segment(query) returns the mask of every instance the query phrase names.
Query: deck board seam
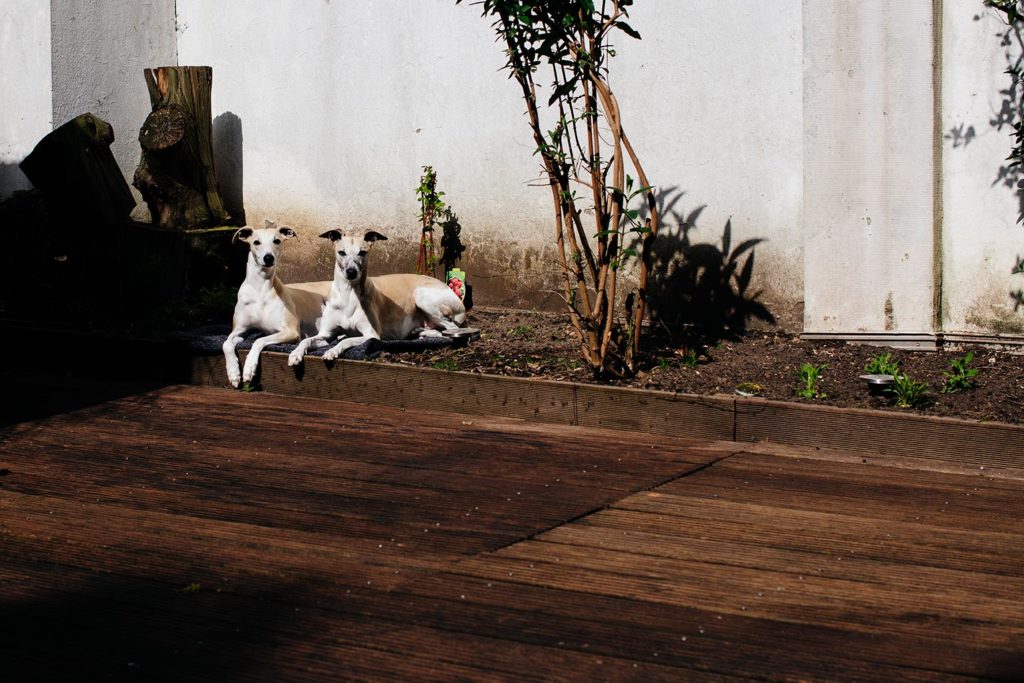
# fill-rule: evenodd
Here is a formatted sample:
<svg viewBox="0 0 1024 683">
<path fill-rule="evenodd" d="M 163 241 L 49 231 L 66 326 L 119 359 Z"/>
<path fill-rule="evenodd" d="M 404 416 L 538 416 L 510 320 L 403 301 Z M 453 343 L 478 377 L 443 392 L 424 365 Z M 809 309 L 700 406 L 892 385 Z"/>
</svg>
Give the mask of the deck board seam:
<svg viewBox="0 0 1024 683">
<path fill-rule="evenodd" d="M 627 498 L 656 489 L 669 483 L 680 480 L 701 472 L 733 456 L 743 454 L 744 450 L 739 450 L 728 453 L 680 474 L 673 474 L 652 484 L 623 493 L 612 500 L 546 527 L 487 551 L 458 559 L 450 563 L 439 571 L 445 572 L 462 562 L 493 554 L 523 542 L 535 540 L 540 536 L 560 527 L 572 524 L 587 517 L 612 508 L 618 503 Z"/>
</svg>

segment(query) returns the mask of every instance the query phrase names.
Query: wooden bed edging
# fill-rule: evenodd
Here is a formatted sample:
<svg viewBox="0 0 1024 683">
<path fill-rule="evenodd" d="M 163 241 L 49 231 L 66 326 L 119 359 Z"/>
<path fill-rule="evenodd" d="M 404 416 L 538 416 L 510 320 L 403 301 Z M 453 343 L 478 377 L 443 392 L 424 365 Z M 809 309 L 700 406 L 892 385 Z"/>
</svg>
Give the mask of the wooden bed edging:
<svg viewBox="0 0 1024 683">
<path fill-rule="evenodd" d="M 707 396 L 457 372 L 376 362 L 341 361 L 331 364 L 308 356 L 301 369 L 287 367 L 287 354 L 263 352 L 260 382 L 264 390 L 275 393 L 463 414 L 469 416 L 499 416 L 546 423 L 592 426 L 664 435 L 744 442 L 768 441 L 785 444 L 857 451 L 878 455 L 945 460 L 966 465 L 1024 467 L 1024 426 L 859 409 L 850 409 L 719 395 Z M 224 386 L 226 381 L 222 356 L 195 357 L 192 364 L 192 384 Z"/>
</svg>

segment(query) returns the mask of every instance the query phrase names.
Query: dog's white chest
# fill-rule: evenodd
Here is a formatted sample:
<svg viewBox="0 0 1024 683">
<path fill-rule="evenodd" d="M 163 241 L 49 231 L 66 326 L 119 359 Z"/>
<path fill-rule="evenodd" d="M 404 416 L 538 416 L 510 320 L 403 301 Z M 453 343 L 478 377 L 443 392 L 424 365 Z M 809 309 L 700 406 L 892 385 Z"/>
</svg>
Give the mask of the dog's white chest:
<svg viewBox="0 0 1024 683">
<path fill-rule="evenodd" d="M 365 313 L 357 298 L 353 297 L 346 297 L 340 301 L 336 299 L 328 302 L 324 315 L 336 330 L 349 331 L 356 331 L 366 319 Z"/>
<path fill-rule="evenodd" d="M 275 331 L 284 325 L 287 310 L 285 304 L 271 287 L 265 290 L 248 287 L 243 287 L 239 293 L 235 310 L 236 324 L 251 326 L 255 328 Z"/>
</svg>

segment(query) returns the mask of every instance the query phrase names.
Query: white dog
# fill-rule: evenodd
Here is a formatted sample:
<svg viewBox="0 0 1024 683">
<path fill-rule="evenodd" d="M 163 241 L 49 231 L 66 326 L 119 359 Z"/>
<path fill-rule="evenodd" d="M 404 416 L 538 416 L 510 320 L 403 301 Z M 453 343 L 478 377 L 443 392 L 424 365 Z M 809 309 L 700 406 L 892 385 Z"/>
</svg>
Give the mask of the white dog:
<svg viewBox="0 0 1024 683">
<path fill-rule="evenodd" d="M 366 278 L 367 255 L 373 243 L 388 238 L 374 231 L 361 233 L 330 230 L 320 236 L 331 240 L 336 252 L 334 274 L 317 335 L 302 340 L 289 357 L 289 366 L 299 365 L 311 344 L 322 346 L 340 330 L 344 338 L 322 356 L 327 360 L 337 359 L 347 349 L 358 345 L 371 338 L 394 340 L 406 339 L 414 334 L 421 336 L 438 336 L 441 330 L 456 330 L 466 322 L 466 312 L 463 303 L 448 286 L 436 279 L 425 275 L 399 274 Z"/>
<path fill-rule="evenodd" d="M 276 275 L 277 254 L 283 241 L 297 236 L 291 228 L 284 226 L 278 227 L 273 221 L 267 220 L 263 229 L 241 228 L 233 235 L 232 242 L 243 241 L 249 245 L 246 276 L 239 290 L 233 316 L 232 329 L 223 347 L 229 382 L 237 388 L 241 380 L 248 382 L 255 376 L 260 354 L 265 346 L 277 343 L 293 343 L 301 339 L 303 333 L 309 334 L 318 327 L 325 300 L 323 295 L 309 289 L 284 285 Z M 242 341 L 244 332 L 253 329 L 270 333 L 254 342 L 245 362 L 244 370 L 240 375 L 236 347 Z"/>
</svg>

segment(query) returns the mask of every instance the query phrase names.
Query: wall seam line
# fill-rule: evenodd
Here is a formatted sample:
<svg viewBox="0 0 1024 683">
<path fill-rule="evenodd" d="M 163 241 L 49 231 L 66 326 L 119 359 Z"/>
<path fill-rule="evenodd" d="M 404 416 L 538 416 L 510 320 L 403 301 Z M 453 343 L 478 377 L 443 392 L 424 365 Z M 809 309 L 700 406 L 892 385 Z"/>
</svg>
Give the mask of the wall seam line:
<svg viewBox="0 0 1024 683">
<path fill-rule="evenodd" d="M 933 0 L 933 64 L 932 69 L 933 91 L 933 275 L 933 325 L 937 343 L 941 345 L 944 321 L 943 273 L 944 269 L 943 256 L 944 210 L 943 122 L 943 50 L 944 0 Z"/>
</svg>

